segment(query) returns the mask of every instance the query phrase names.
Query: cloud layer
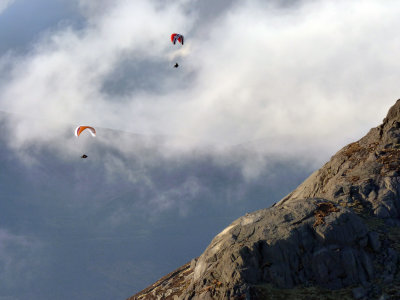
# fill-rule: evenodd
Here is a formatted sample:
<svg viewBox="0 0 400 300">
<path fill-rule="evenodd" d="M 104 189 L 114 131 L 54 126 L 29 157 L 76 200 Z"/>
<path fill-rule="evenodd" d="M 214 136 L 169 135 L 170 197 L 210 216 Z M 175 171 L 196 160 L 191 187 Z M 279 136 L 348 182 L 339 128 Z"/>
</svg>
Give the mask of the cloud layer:
<svg viewBox="0 0 400 300">
<path fill-rule="evenodd" d="M 400 40 L 396 38 L 399 21 L 400 4 L 392 0 L 384 4 L 376 0 L 358 1 L 305 1 L 290 5 L 266 4 L 262 1 L 232 2 L 213 16 L 196 1 L 185 0 L 164 2 L 156 1 L 103 1 L 98 5 L 86 0 L 79 2 L 87 24 L 78 30 L 68 26 L 49 32 L 36 43 L 28 55 L 3 57 L 0 61 L 0 71 L 7 82 L 1 86 L 0 108 L 5 111 L 16 112 L 42 120 L 48 130 L 44 139 L 42 126 L 32 127 L 27 121 L 16 126 L 18 143 L 45 142 L 65 124 L 87 124 L 138 133 L 168 135 L 174 145 L 199 147 L 207 145 L 224 146 L 251 142 L 269 153 L 322 153 L 324 157 L 349 140 L 362 136 L 370 127 L 378 124 L 399 93 L 397 81 L 400 71 L 397 56 Z M 186 35 L 186 43 L 183 47 L 169 43 L 170 32 L 180 32 Z M 176 60 L 181 64 L 180 69 L 171 68 Z"/>
</svg>

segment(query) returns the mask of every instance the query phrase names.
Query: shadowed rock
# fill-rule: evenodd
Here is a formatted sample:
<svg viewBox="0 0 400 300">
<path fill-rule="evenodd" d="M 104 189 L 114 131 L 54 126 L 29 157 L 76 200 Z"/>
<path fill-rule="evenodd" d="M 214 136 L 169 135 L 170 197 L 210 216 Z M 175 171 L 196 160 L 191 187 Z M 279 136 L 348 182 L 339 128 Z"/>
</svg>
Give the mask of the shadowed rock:
<svg viewBox="0 0 400 300">
<path fill-rule="evenodd" d="M 146 290 L 129 299 L 183 299 L 187 300 L 224 299 L 272 299 L 275 292 L 287 299 L 308 299 L 314 292 L 320 300 L 325 297 L 323 291 L 334 291 L 335 295 L 359 299 L 385 298 L 387 293 L 394 297 L 400 297 L 398 271 L 400 244 L 399 216 L 400 210 L 400 100 L 398 100 L 380 126 L 371 129 L 367 135 L 358 141 L 348 145 L 335 154 L 322 168 L 315 172 L 291 193 L 271 208 L 260 210 L 239 218 L 215 237 L 201 256 L 188 265 L 187 274 L 174 289 L 173 296 L 166 296 L 166 290 L 161 288 L 150 297 Z M 297 291 L 292 296 L 289 291 Z M 168 281 L 175 280 L 173 275 Z"/>
</svg>

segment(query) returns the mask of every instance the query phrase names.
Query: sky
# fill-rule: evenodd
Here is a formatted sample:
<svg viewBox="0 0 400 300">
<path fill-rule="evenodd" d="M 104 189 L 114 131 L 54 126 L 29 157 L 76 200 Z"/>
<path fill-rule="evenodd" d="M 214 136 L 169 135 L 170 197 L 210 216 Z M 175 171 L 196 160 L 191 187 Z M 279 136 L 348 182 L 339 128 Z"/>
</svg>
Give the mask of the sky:
<svg viewBox="0 0 400 300">
<path fill-rule="evenodd" d="M 2 18 L 10 23 L 1 27 L 5 39 L 0 64 L 2 79 L 0 94 L 0 110 L 44 119 L 55 131 L 65 125 L 85 123 L 139 134 L 168 135 L 172 146 L 179 147 L 223 147 L 250 142 L 262 143 L 266 152 L 310 153 L 310 142 L 315 149 L 314 153 L 330 154 L 348 140 L 360 137 L 371 127 L 379 123 L 398 95 L 397 75 L 399 71 L 396 53 L 399 46 L 399 40 L 396 35 L 398 5 L 393 0 L 384 4 L 374 0 L 349 2 L 345 1 L 220 1 L 218 5 L 210 1 L 60 1 L 29 1 L 3 1 Z M 43 139 L 42 128 L 32 128 L 29 123 L 17 126 L 21 144 L 28 139 L 37 142 Z M 173 45 L 169 39 L 171 32 L 180 32 L 186 36 L 185 46 Z M 26 15 L 25 9 L 36 9 L 38 14 L 31 14 L 27 23 L 21 23 L 18 14 Z M 22 41 L 14 34 L 23 35 L 24 27 L 36 29 Z M 178 69 L 171 68 L 175 62 L 181 63 Z"/>
<path fill-rule="evenodd" d="M 317 1 L 305 0 L 238 1 L 184 0 L 0 0 L 0 124 L 2 128 L 0 159 L 1 173 L 0 248 L 0 299 L 24 299 L 31 294 L 38 299 L 124 299 L 201 253 L 214 236 L 241 214 L 269 206 L 284 196 L 342 147 L 366 134 L 370 128 L 378 126 L 398 97 L 400 72 L 398 56 L 400 41 L 398 36 L 400 3 L 392 0 Z M 72 133 L 77 125 L 93 125 L 99 133 L 95 139 L 85 134 L 78 139 Z M 171 44 L 170 35 L 175 32 L 185 35 L 185 45 Z M 90 155 L 84 162 L 79 157 L 83 153 Z"/>
</svg>

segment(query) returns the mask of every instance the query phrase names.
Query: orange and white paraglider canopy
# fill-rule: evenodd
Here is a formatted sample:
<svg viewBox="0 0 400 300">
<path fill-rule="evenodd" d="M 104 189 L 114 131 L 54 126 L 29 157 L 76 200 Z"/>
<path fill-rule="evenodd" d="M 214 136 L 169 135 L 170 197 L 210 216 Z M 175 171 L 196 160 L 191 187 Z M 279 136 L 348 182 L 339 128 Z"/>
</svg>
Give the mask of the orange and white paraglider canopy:
<svg viewBox="0 0 400 300">
<path fill-rule="evenodd" d="M 96 135 L 96 131 L 93 127 L 87 126 L 78 126 L 75 130 L 75 136 L 79 137 L 82 132 L 87 129 L 91 134 L 94 138 Z"/>
</svg>

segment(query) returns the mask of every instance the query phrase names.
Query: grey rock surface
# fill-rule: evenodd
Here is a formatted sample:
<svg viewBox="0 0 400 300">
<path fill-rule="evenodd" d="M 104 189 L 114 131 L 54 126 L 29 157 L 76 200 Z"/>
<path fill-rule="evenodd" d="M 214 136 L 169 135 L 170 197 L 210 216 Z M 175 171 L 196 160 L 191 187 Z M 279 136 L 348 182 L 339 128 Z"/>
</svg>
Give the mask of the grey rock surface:
<svg viewBox="0 0 400 300">
<path fill-rule="evenodd" d="M 202 255 L 187 266 L 188 270 L 185 276 L 174 289 L 173 297 L 169 297 L 163 289 L 159 290 L 160 299 L 182 299 L 189 300 L 212 299 L 272 299 L 275 292 L 285 295 L 285 299 L 305 299 L 313 292 L 322 300 L 324 291 L 337 292 L 338 297 L 348 297 L 356 299 L 377 299 L 381 297 L 400 297 L 399 259 L 400 239 L 400 100 L 398 100 L 380 126 L 371 129 L 367 135 L 358 141 L 347 145 L 336 154 L 320 169 L 315 172 L 291 193 L 272 207 L 247 214 L 235 221 L 214 238 Z M 130 299 L 155 299 L 142 292 Z M 290 290 L 297 293 L 291 298 Z"/>
<path fill-rule="evenodd" d="M 218 235 L 214 239 L 206 250 L 199 258 L 194 268 L 192 290 L 190 294 L 196 296 L 187 296 L 182 299 L 198 299 L 204 292 L 208 292 L 214 281 L 222 282 L 214 291 L 216 299 L 223 299 L 243 295 L 246 290 L 240 289 L 247 285 L 254 285 L 264 281 L 281 288 L 290 288 L 312 282 L 322 287 L 330 289 L 338 289 L 351 285 L 371 281 L 375 275 L 371 255 L 367 250 L 368 242 L 368 229 L 359 216 L 350 209 L 339 206 L 325 199 L 314 199 L 299 199 L 288 202 L 283 205 L 261 210 L 238 219 Z M 327 204 L 335 210 L 329 213 L 321 224 L 315 226 L 315 215 L 321 204 Z"/>
</svg>

